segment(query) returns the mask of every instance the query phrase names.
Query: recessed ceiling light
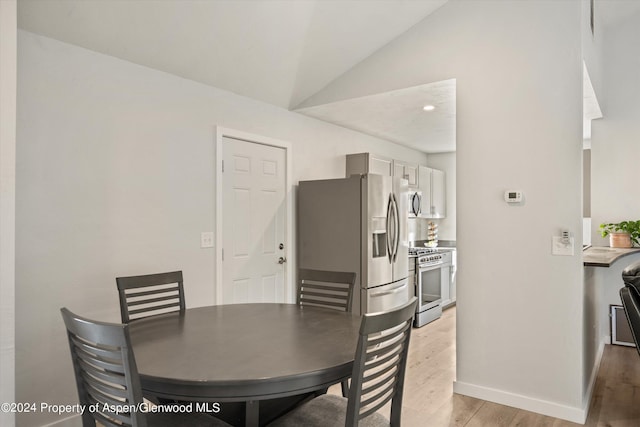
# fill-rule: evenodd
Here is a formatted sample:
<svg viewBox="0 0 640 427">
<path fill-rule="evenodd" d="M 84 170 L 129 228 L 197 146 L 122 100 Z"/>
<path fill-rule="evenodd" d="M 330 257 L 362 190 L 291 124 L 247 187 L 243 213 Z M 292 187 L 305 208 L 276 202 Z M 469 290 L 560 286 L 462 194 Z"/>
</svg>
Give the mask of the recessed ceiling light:
<svg viewBox="0 0 640 427">
<path fill-rule="evenodd" d="M 431 105 L 425 105 L 423 108 L 424 111 L 433 111 L 435 108 L 435 106 Z"/>
</svg>

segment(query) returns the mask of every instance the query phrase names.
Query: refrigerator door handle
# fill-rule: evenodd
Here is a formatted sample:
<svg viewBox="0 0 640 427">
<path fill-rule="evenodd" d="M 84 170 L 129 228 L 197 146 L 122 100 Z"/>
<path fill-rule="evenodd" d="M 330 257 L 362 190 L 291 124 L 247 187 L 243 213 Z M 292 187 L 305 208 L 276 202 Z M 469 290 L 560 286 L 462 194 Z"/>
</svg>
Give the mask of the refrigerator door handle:
<svg viewBox="0 0 640 427">
<path fill-rule="evenodd" d="M 399 221 L 397 204 L 394 193 L 391 196 L 392 203 L 393 225 L 392 255 L 391 262 L 395 263 L 397 256 L 397 247 L 399 235 Z"/>
<path fill-rule="evenodd" d="M 392 194 L 389 194 L 389 199 L 387 208 L 386 227 L 386 242 L 388 258 L 390 263 L 394 262 L 393 261 L 393 244 L 394 240 L 392 240 L 390 235 L 391 233 L 391 223 L 393 208 L 393 203 Z M 393 226 L 395 227 L 395 223 Z"/>
<path fill-rule="evenodd" d="M 371 297 L 378 297 L 386 295 L 394 294 L 402 291 L 408 286 L 408 282 L 405 281 L 405 282 L 400 285 L 389 290 L 373 293 L 372 292 Z"/>
<path fill-rule="evenodd" d="M 395 227 L 394 234 L 394 241 L 393 260 L 394 264 L 397 259 L 399 245 L 400 237 L 400 221 L 398 205 L 395 195 L 393 195 L 394 216 L 395 222 L 394 229 Z"/>
</svg>

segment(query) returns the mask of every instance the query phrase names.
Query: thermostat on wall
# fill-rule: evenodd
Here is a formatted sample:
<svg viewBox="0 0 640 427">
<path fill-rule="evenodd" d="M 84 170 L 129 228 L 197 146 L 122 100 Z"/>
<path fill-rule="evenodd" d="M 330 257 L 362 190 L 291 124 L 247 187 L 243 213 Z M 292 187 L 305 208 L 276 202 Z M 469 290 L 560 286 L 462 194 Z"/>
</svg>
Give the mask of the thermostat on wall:
<svg viewBox="0 0 640 427">
<path fill-rule="evenodd" d="M 523 198 L 523 194 L 522 191 L 516 190 L 506 190 L 504 194 L 504 200 L 508 203 L 518 203 L 522 202 Z"/>
</svg>

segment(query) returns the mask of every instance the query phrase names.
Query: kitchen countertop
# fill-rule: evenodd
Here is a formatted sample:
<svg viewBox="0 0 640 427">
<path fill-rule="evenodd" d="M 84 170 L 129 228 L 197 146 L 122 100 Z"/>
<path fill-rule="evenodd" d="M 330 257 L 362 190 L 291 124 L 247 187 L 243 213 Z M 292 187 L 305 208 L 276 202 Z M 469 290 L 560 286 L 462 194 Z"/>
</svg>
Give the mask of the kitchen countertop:
<svg viewBox="0 0 640 427">
<path fill-rule="evenodd" d="M 456 247 L 456 241 L 448 240 L 439 240 L 437 245 L 436 248 L 440 248 L 440 249 L 444 248 L 455 249 Z M 427 240 L 417 240 L 413 242 L 410 242 L 410 247 L 416 247 L 420 248 L 424 247 L 427 242 Z"/>
<path fill-rule="evenodd" d="M 640 252 L 640 248 L 636 247 L 632 248 L 622 248 L 600 247 L 589 247 L 583 251 L 583 262 L 584 266 L 609 267 L 618 259 L 627 255 Z"/>
</svg>

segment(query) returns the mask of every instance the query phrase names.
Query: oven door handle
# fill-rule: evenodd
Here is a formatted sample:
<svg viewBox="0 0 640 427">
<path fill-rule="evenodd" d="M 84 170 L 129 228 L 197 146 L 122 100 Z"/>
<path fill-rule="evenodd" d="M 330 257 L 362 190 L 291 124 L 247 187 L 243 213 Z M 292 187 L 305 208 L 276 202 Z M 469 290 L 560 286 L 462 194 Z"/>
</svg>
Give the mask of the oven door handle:
<svg viewBox="0 0 640 427">
<path fill-rule="evenodd" d="M 439 262 L 431 264 L 430 264 L 423 266 L 418 266 L 418 269 L 419 273 L 432 270 L 439 269 L 444 265 L 444 262 Z"/>
<path fill-rule="evenodd" d="M 374 293 L 371 294 L 371 297 L 376 297 L 388 295 L 397 293 L 408 286 L 408 285 L 407 281 L 405 283 L 401 285 L 387 291 L 383 291 Z"/>
</svg>

